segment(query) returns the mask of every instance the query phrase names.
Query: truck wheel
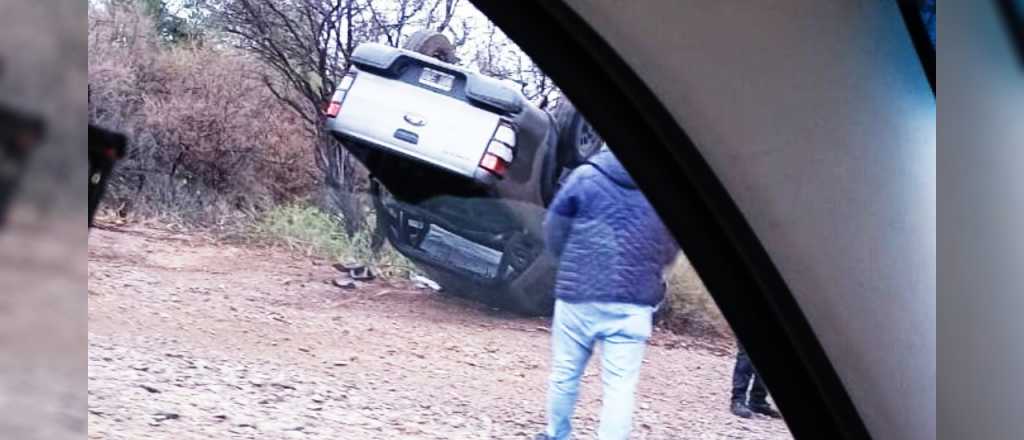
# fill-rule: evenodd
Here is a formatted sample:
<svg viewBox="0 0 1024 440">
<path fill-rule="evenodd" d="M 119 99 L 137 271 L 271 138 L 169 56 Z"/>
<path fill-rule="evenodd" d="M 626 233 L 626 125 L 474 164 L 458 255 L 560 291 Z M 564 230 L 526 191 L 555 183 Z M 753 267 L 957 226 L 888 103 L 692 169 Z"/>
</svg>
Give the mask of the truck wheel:
<svg viewBox="0 0 1024 440">
<path fill-rule="evenodd" d="M 558 149 L 561 163 L 569 167 L 574 167 L 584 162 L 601 148 L 603 141 L 596 131 L 583 117 L 568 100 L 563 97 L 559 101 L 553 113 L 558 131 Z"/>
<path fill-rule="evenodd" d="M 447 63 L 455 64 L 458 60 L 455 55 L 455 47 L 447 37 L 442 34 L 432 30 L 419 30 L 412 34 L 403 46 L 404 49 L 415 51 L 437 59 Z"/>
</svg>

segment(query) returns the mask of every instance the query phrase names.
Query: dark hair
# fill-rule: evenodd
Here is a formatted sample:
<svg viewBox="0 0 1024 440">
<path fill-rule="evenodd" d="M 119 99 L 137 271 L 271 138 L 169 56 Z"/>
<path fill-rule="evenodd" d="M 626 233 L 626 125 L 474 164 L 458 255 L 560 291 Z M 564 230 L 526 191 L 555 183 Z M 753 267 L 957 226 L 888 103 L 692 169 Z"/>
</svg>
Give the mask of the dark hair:
<svg viewBox="0 0 1024 440">
<path fill-rule="evenodd" d="M 124 135 L 100 128 L 90 124 L 88 133 L 89 139 L 89 149 L 88 153 L 89 163 L 88 204 L 89 202 L 88 225 L 92 226 L 94 214 L 102 197 L 106 187 L 108 177 L 111 172 L 116 161 L 124 157 L 126 149 L 127 140 Z"/>
</svg>

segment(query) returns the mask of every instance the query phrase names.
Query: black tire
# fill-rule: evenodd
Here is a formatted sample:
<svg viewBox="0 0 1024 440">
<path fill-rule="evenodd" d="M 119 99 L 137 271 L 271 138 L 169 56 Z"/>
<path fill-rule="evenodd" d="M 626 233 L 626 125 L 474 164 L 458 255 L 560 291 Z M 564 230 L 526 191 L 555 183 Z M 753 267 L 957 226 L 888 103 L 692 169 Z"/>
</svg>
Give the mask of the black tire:
<svg viewBox="0 0 1024 440">
<path fill-rule="evenodd" d="M 600 136 L 568 100 L 562 97 L 559 101 L 553 113 L 558 131 L 558 148 L 559 158 L 562 166 L 574 167 L 584 162 L 591 156 L 600 150 L 603 141 Z"/>
<path fill-rule="evenodd" d="M 403 46 L 404 49 L 411 50 L 437 59 L 447 63 L 455 64 L 458 60 L 455 55 L 455 47 L 447 37 L 442 34 L 432 30 L 419 30 L 412 34 Z"/>
</svg>

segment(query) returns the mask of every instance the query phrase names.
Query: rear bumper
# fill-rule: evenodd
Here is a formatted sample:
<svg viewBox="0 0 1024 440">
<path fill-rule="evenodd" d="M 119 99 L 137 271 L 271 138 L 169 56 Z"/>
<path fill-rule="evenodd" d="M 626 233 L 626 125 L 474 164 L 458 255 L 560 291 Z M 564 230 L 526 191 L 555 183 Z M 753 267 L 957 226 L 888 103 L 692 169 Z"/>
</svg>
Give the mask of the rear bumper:
<svg viewBox="0 0 1024 440">
<path fill-rule="evenodd" d="M 375 209 L 387 218 L 387 238 L 398 251 L 415 262 L 429 265 L 437 269 L 469 279 L 476 283 L 493 286 L 514 283 L 540 259 L 539 252 L 523 252 L 519 244 L 523 241 L 515 227 L 503 232 L 488 232 L 471 230 L 429 210 L 394 200 L 387 202 L 377 199 Z M 439 240 L 441 235 L 449 238 Z"/>
<path fill-rule="evenodd" d="M 388 239 L 398 252 L 408 258 L 447 289 L 469 295 L 489 303 L 497 303 L 529 315 L 550 315 L 553 302 L 554 280 L 558 262 L 542 251 L 521 265 L 512 262 L 515 258 L 511 243 L 504 241 L 504 250 L 500 255 L 499 260 L 470 262 L 464 259 L 456 262 L 450 258 L 451 253 L 458 253 L 458 250 L 437 252 L 424 243 L 417 245 L 392 232 L 389 227 Z M 438 224 L 430 224 L 432 229 Z M 471 237 L 462 236 L 463 240 Z"/>
<path fill-rule="evenodd" d="M 393 226 L 388 228 L 387 238 L 400 253 L 419 264 L 426 264 L 438 270 L 444 271 L 481 285 L 496 286 L 509 281 L 503 274 L 505 265 L 503 252 L 492 249 L 503 245 L 498 237 L 469 237 L 451 231 L 458 230 L 456 226 L 427 211 L 403 204 L 389 205 L 399 215 L 388 219 Z M 489 262 L 482 257 L 476 261 L 471 261 L 472 257 L 462 259 L 458 261 L 452 259 L 452 254 L 466 252 L 467 248 L 491 249 L 491 254 L 498 254 L 497 259 Z M 444 249 L 444 243 L 438 243 L 442 247 L 430 252 L 427 242 L 434 229 L 445 231 L 445 235 L 457 237 L 453 240 L 446 240 L 450 249 Z M 422 227 L 419 231 L 423 236 L 418 243 L 413 242 L 411 235 L 407 233 L 409 226 L 404 223 L 412 219 L 421 223 Z M 490 247 L 477 241 L 490 242 Z M 485 252 L 474 252 L 479 256 Z M 390 216 L 385 209 L 385 215 Z"/>
</svg>

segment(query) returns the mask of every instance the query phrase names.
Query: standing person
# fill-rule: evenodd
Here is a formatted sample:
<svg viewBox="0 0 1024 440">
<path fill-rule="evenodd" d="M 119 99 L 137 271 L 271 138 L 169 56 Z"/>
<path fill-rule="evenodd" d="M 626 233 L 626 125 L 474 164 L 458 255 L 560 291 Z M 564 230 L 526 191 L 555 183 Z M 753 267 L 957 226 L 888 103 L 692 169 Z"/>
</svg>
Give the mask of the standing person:
<svg viewBox="0 0 1024 440">
<path fill-rule="evenodd" d="M 676 242 L 619 161 L 605 147 L 586 163 L 575 169 L 550 206 L 544 225 L 546 246 L 559 261 L 555 291 L 556 301 L 552 327 L 552 364 L 547 403 L 548 423 L 546 431 L 535 438 L 560 440 L 568 438 L 571 432 L 571 419 L 577 399 L 580 378 L 598 341 L 602 343 L 602 377 L 604 392 L 598 435 L 601 440 L 619 440 L 627 438 L 631 429 L 635 389 L 646 343 L 651 333 L 653 312 L 664 296 L 663 273 L 679 252 Z"/>
<path fill-rule="evenodd" d="M 739 344 L 733 375 L 732 395 L 730 409 L 734 415 L 744 418 L 750 418 L 756 413 L 779 419 L 781 416 L 767 401 L 768 390 L 754 368 L 743 346 Z M 748 398 L 748 387 L 749 389 L 749 401 Z"/>
</svg>

